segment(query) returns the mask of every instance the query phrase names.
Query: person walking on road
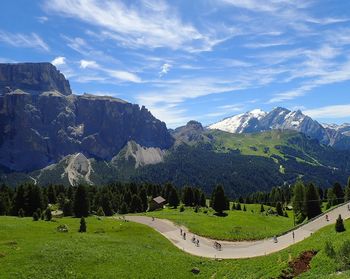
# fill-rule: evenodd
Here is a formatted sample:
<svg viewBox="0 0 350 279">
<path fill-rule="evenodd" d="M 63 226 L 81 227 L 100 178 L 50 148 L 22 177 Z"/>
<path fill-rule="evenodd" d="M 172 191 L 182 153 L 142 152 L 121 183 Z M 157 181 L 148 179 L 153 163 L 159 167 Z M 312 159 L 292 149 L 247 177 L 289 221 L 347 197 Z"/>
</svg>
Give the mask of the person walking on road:
<svg viewBox="0 0 350 279">
<path fill-rule="evenodd" d="M 295 232 L 294 231 L 292 232 L 293 242 L 295 241 Z"/>
</svg>

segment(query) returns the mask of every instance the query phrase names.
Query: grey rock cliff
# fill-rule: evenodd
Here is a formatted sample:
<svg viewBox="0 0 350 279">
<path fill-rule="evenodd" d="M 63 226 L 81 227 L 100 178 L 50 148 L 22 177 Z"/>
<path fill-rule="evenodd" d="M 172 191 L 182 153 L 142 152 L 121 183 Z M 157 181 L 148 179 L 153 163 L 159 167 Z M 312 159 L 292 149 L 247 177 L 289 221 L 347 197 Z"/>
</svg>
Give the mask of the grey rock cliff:
<svg viewBox="0 0 350 279">
<path fill-rule="evenodd" d="M 16 171 L 29 171 L 42 168 L 61 159 L 70 154 L 81 153 L 87 157 L 109 160 L 115 156 L 131 139 L 145 147 L 168 148 L 173 144 L 173 140 L 164 123 L 154 117 L 146 108 L 111 97 L 87 95 L 74 95 L 70 93 L 69 83 L 52 65 L 39 63 L 38 68 L 33 65 L 24 67 L 20 64 L 11 65 L 7 64 L 0 64 L 0 70 L 11 68 L 11 74 L 4 75 L 10 79 L 7 83 L 2 74 L 2 89 L 9 85 L 11 90 L 0 95 L 0 165 Z M 33 85 L 26 78 L 25 82 L 20 78 L 32 76 Z M 38 81 L 44 80 L 43 85 Z"/>
</svg>

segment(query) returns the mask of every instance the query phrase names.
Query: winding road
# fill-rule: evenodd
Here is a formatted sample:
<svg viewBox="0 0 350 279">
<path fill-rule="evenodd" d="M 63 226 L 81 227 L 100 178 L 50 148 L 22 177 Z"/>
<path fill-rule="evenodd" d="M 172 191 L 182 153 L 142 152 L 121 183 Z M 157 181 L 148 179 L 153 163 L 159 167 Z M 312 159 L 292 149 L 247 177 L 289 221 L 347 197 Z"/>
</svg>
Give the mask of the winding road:
<svg viewBox="0 0 350 279">
<path fill-rule="evenodd" d="M 218 241 L 221 245 L 221 250 L 214 249 L 214 244 L 215 240 L 199 236 L 194 236 L 199 240 L 199 244 L 198 248 L 191 240 L 193 235 L 186 227 L 176 225 L 172 222 L 168 220 L 155 218 L 153 221 L 151 217 L 141 216 L 125 216 L 126 220 L 143 224 L 153 228 L 167 238 L 173 244 L 180 249 L 193 255 L 209 258 L 228 259 L 236 259 L 249 258 L 267 255 L 279 251 L 305 239 L 318 230 L 330 224 L 334 224 L 339 214 L 341 214 L 343 219 L 347 219 L 350 218 L 350 212 L 348 209 L 349 202 L 327 212 L 330 221 L 326 221 L 325 214 L 323 214 L 311 221 L 279 237 L 277 243 L 275 243 L 273 238 L 255 241 L 232 242 L 230 241 Z M 180 229 L 186 233 L 186 239 L 184 239 L 180 233 Z M 293 231 L 294 233 L 294 240 L 293 237 Z"/>
</svg>

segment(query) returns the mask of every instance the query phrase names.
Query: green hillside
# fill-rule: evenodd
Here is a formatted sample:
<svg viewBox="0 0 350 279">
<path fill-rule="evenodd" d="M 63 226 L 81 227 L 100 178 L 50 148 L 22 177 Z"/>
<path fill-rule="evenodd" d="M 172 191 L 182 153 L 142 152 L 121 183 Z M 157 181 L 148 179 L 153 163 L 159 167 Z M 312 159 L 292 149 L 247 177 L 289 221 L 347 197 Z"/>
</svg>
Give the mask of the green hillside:
<svg viewBox="0 0 350 279">
<path fill-rule="evenodd" d="M 325 241 L 330 239 L 337 248 L 346 239 L 350 239 L 350 230 L 340 234 L 335 232 L 333 225 L 320 230 L 304 241 L 280 252 L 268 256 L 242 260 L 227 260 L 219 261 L 192 256 L 183 252 L 175 247 L 166 239 L 152 229 L 142 225 L 129 222 L 124 222 L 105 218 L 101 220 L 91 217 L 87 219 L 87 233 L 78 233 L 79 219 L 71 218 L 56 219 L 53 223 L 43 221 L 33 222 L 31 218 L 0 217 L 0 278 L 119 278 L 173 278 L 175 270 L 177 278 L 246 278 L 255 279 L 268 278 L 277 278 L 288 265 L 288 261 L 296 257 L 301 253 L 307 250 L 315 250 L 319 253 L 311 260 L 311 269 L 298 278 L 349 278 L 350 272 L 337 273 L 337 264 L 325 255 L 324 249 Z M 56 227 L 61 224 L 65 224 L 70 228 L 68 233 L 57 232 Z M 198 275 L 193 275 L 190 270 L 195 267 L 201 270 Z M 350 222 L 344 224 L 349 228 Z"/>
</svg>

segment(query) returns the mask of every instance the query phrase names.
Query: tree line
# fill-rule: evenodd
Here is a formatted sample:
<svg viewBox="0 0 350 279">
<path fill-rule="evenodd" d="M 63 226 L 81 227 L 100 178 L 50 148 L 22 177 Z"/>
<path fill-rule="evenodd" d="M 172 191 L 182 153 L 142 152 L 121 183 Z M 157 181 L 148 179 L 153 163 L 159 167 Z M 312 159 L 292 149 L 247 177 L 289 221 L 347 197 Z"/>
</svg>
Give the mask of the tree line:
<svg viewBox="0 0 350 279">
<path fill-rule="evenodd" d="M 122 214 L 144 212 L 148 209 L 150 200 L 158 196 L 163 196 L 171 207 L 177 207 L 181 202 L 186 206 L 206 206 L 206 197 L 201 189 L 194 187 L 186 186 L 179 190 L 169 183 L 162 186 L 153 184 L 120 183 L 116 183 L 104 186 L 92 186 L 80 185 L 76 187 L 57 185 L 51 185 L 44 187 L 28 183 L 24 183 L 13 189 L 5 185 L 0 185 L 0 215 L 27 216 L 32 216 L 36 214 L 44 214 L 49 205 L 58 204 L 58 209 L 62 211 L 64 216 L 68 216 L 85 217 L 91 214 L 110 216 L 116 213 Z"/>
</svg>

